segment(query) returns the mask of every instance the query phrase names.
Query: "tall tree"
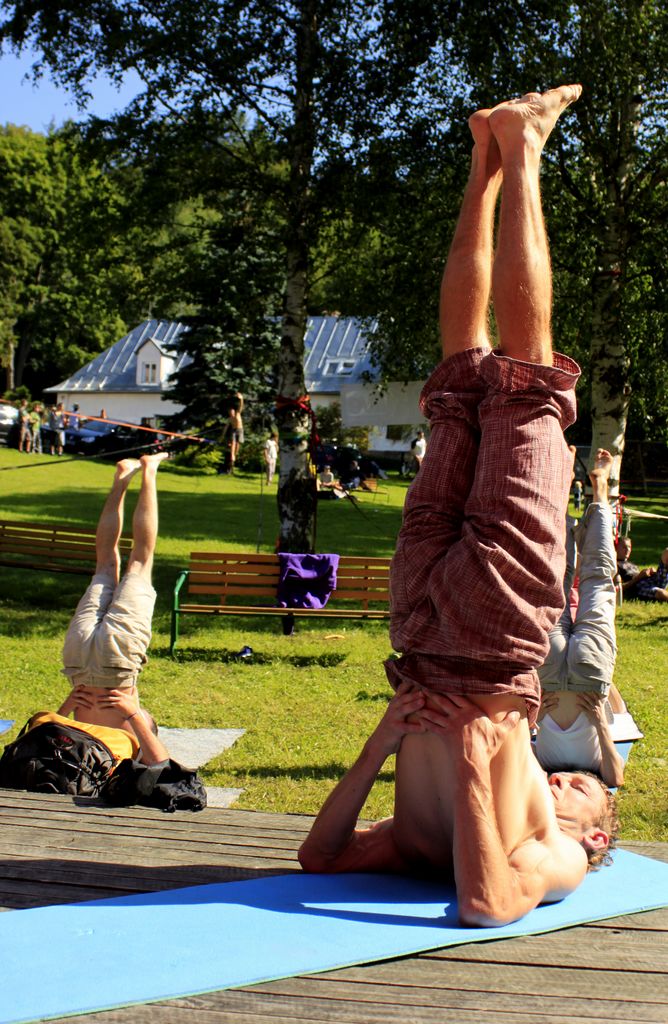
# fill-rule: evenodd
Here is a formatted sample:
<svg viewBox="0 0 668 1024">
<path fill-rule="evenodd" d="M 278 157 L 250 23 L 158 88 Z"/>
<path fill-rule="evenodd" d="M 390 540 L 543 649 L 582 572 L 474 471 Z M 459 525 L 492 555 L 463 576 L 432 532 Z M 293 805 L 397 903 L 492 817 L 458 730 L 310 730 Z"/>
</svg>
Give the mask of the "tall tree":
<svg viewBox="0 0 668 1024">
<path fill-rule="evenodd" d="M 105 0 L 63 0 L 55 6 L 48 0 L 5 1 L 1 37 L 19 46 L 29 43 L 38 48 L 55 77 L 75 87 L 83 100 L 91 68 L 119 78 L 127 68 L 136 68 L 146 87 L 132 108 L 139 126 L 169 111 L 176 116 L 200 117 L 203 133 L 222 118 L 236 122 L 246 147 L 243 156 L 249 187 L 282 199 L 285 227 L 282 242 L 284 277 L 277 403 L 281 456 L 278 502 L 281 522 L 280 547 L 308 551 L 311 542 L 316 496 L 307 465 L 309 421 L 303 369 L 304 344 L 312 250 L 316 241 L 323 207 L 332 207 L 332 171 L 366 149 L 370 139 L 388 131 L 388 118 L 400 112 L 402 96 L 414 97 L 413 74 L 433 40 L 431 5 L 421 0 L 245 0 Z M 284 162 L 284 173 L 277 175 L 274 154 L 270 163 L 238 115 L 244 112 L 250 129 L 260 123 Z M 225 145 L 225 140 L 209 135 L 211 145 Z"/>
<path fill-rule="evenodd" d="M 591 448 L 606 447 L 615 454 L 618 474 L 629 421 L 637 435 L 668 440 L 668 296 L 664 281 L 668 250 L 668 139 L 665 128 L 668 111 L 668 8 L 655 0 L 577 0 L 561 7 L 541 0 L 498 0 L 491 15 L 483 3 L 460 5 L 443 26 L 441 7 L 433 4 L 434 26 L 439 36 L 426 64 L 432 71 L 419 79 L 425 117 L 408 119 L 402 146 L 416 142 L 411 154 L 398 161 L 396 144 L 376 174 L 394 180 L 376 193 L 396 198 L 382 213 L 368 203 L 369 230 L 364 239 L 366 300 L 378 316 L 377 356 L 387 375 L 396 377 L 402 365 L 408 373 L 425 373 L 432 359 L 439 248 L 443 256 L 452 224 L 451 195 L 461 192 L 455 164 L 465 169 L 469 147 L 463 112 L 562 82 L 582 82 L 585 90 L 545 153 L 543 181 L 555 276 L 555 341 L 582 361 L 580 438 L 587 439 L 582 422 L 591 414 Z M 433 154 L 438 149 L 446 166 L 434 164 Z"/>
<path fill-rule="evenodd" d="M 77 133 L 70 129 L 43 135 L 9 125 L 0 130 L 0 342 L 9 387 L 27 382 L 34 391 L 55 381 L 49 373 L 69 374 L 124 332 L 126 324 L 123 314 L 133 319 L 146 305 L 146 284 L 142 260 L 141 233 L 127 224 L 123 215 L 129 201 L 118 180 L 88 159 Z"/>
</svg>

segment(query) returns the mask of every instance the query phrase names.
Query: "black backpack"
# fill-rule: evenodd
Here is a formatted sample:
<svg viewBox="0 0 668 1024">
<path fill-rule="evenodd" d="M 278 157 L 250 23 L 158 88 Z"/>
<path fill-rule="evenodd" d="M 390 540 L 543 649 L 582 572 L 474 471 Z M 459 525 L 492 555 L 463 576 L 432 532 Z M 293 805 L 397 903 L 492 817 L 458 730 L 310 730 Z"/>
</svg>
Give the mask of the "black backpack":
<svg viewBox="0 0 668 1024">
<path fill-rule="evenodd" d="M 118 762 L 110 750 L 101 740 L 73 726 L 47 722 L 30 729 L 30 720 L 23 728 L 16 740 L 6 746 L 0 760 L 0 786 L 37 792 L 56 793 L 98 797 Z"/>
<path fill-rule="evenodd" d="M 171 759 L 149 766 L 132 759 L 123 759 L 108 780 L 101 795 L 106 802 L 116 806 L 126 806 L 137 804 L 158 808 L 169 813 L 179 810 L 203 811 L 207 804 L 206 790 L 196 772 L 183 766 Z"/>
</svg>

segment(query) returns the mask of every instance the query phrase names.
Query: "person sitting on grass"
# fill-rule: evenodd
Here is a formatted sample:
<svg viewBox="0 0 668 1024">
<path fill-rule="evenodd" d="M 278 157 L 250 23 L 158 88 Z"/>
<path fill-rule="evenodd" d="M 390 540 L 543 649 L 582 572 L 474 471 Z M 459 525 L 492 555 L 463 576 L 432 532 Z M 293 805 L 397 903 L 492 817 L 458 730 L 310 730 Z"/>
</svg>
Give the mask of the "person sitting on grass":
<svg viewBox="0 0 668 1024">
<path fill-rule="evenodd" d="M 612 794 L 596 779 L 584 773 L 543 773 L 531 749 L 530 735 L 541 697 L 536 671 L 548 651 L 548 634 L 563 609 L 564 525 L 573 465 L 562 432 L 575 418 L 574 388 L 579 372 L 575 362 L 551 352 L 551 267 L 538 187 L 541 151 L 561 112 L 580 96 L 581 86 L 564 86 L 541 95 L 533 93 L 476 113 L 469 122 L 474 140 L 471 172 L 445 270 L 441 294 L 441 331 L 444 359 L 422 391 L 422 411 L 431 421 L 430 442 L 421 468 L 409 490 L 391 573 L 391 640 L 402 656 L 385 664 L 396 693 L 354 765 L 326 800 L 298 854 L 305 871 L 385 871 L 455 879 L 460 920 L 467 925 L 495 926 L 515 920 L 542 903 L 559 900 L 578 887 L 589 868 L 604 862 L 618 826 Z M 365 829 L 357 824 L 363 804 L 388 755 L 397 754 L 393 817 Z M 488 331 L 490 289 L 500 338 L 500 350 L 491 353 Z M 492 256 L 495 203 L 503 179 L 497 250 Z"/>
<path fill-rule="evenodd" d="M 638 597 L 638 583 L 652 575 L 653 570 L 649 568 L 640 569 L 636 564 L 631 561 L 632 541 L 630 536 L 620 536 L 616 544 L 617 574 L 621 587 L 624 599 L 633 599 Z"/>
<path fill-rule="evenodd" d="M 662 553 L 656 570 L 647 570 L 636 583 L 635 596 L 639 599 L 645 601 L 658 601 L 663 602 L 668 601 L 668 548 L 665 548 Z"/>
</svg>

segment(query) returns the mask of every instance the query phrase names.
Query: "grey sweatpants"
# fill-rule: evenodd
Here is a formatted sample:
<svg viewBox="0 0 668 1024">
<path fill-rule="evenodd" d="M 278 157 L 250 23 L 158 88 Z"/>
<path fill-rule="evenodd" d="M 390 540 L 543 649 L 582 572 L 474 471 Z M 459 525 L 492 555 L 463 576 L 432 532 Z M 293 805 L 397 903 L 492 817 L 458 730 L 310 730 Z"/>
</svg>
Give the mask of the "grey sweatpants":
<svg viewBox="0 0 668 1024">
<path fill-rule="evenodd" d="M 596 692 L 606 697 L 612 680 L 616 656 L 615 620 L 616 598 L 613 578 L 616 572 L 612 512 L 608 503 L 592 503 L 578 524 L 569 516 L 567 522 L 567 566 L 565 578 L 566 606 L 558 622 L 549 635 L 550 647 L 548 655 L 538 673 L 542 688 L 547 691 L 570 690 L 581 692 Z M 570 592 L 574 577 L 577 552 L 580 556 L 578 608 L 574 620 L 570 608 Z"/>
</svg>

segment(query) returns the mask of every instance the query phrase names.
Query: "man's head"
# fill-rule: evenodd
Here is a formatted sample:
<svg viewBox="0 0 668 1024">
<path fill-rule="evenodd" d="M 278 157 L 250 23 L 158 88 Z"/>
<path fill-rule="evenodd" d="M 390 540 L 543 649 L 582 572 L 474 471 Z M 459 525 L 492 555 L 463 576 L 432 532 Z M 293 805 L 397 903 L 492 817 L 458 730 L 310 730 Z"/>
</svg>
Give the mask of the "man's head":
<svg viewBox="0 0 668 1024">
<path fill-rule="evenodd" d="M 616 546 L 616 551 L 618 560 L 621 561 L 627 560 L 630 556 L 632 548 L 631 538 L 626 536 L 620 536 L 617 541 Z"/>
<path fill-rule="evenodd" d="M 556 772 L 548 775 L 548 783 L 555 805 L 556 815 L 560 829 L 575 838 L 584 848 L 588 858 L 589 870 L 594 870 L 603 864 L 610 863 L 609 853 L 615 847 L 619 831 L 619 820 L 614 796 L 595 774 L 587 772 Z"/>
</svg>

